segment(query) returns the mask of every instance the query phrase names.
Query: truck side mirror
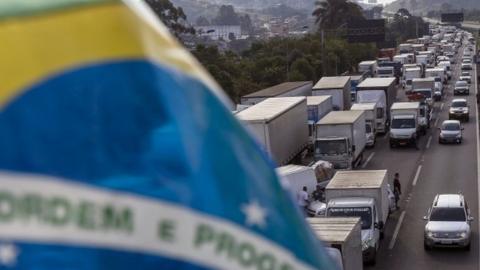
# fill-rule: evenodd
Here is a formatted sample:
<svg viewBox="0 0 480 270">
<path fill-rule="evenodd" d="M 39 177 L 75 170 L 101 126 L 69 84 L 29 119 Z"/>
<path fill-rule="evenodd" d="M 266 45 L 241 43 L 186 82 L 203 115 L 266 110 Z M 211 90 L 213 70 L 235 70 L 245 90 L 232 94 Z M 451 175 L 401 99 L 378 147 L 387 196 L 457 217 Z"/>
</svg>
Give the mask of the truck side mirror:
<svg viewBox="0 0 480 270">
<path fill-rule="evenodd" d="M 354 145 L 352 145 L 352 152 L 355 152 L 356 148 L 356 146 Z"/>
<path fill-rule="evenodd" d="M 470 216 L 468 217 L 468 221 L 474 221 L 474 217 Z"/>
<path fill-rule="evenodd" d="M 423 220 L 428 220 L 428 217 L 427 216 L 423 216 Z"/>
</svg>

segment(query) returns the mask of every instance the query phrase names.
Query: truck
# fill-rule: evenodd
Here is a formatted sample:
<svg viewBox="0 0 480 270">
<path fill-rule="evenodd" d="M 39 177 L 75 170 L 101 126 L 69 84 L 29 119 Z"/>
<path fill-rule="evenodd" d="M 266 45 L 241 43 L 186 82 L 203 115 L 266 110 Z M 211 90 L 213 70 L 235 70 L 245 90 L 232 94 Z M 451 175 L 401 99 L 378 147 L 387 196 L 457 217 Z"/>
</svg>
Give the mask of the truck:
<svg viewBox="0 0 480 270">
<path fill-rule="evenodd" d="M 312 81 L 296 81 L 294 82 L 287 82 L 272 86 L 267 88 L 241 97 L 240 103 L 244 105 L 253 105 L 258 103 L 268 98 L 277 97 L 305 96 L 312 96 Z"/>
<path fill-rule="evenodd" d="M 357 103 L 373 103 L 377 104 L 377 115 L 376 130 L 381 133 L 386 133 L 388 130 L 388 125 L 390 117 L 389 110 L 390 106 L 395 102 L 396 98 L 395 78 L 368 78 L 357 86 Z"/>
<path fill-rule="evenodd" d="M 407 68 L 404 72 L 404 78 L 403 87 L 407 93 L 408 94 L 412 89 L 412 83 L 413 79 L 422 77 L 422 71 L 420 67 L 416 67 L 414 68 Z"/>
<path fill-rule="evenodd" d="M 312 146 L 314 145 L 316 135 L 316 123 L 327 114 L 333 110 L 332 96 L 308 96 L 307 99 L 308 121 L 308 125 L 309 141 Z"/>
<path fill-rule="evenodd" d="M 377 68 L 378 64 L 376 60 L 372 60 L 368 61 L 363 61 L 358 64 L 358 72 L 363 73 L 367 73 L 367 77 L 375 77 L 376 75 Z"/>
<path fill-rule="evenodd" d="M 323 96 L 328 95 L 332 96 L 333 110 L 346 110 L 350 109 L 351 103 L 350 76 L 335 76 L 333 77 L 322 77 L 315 85 L 312 90 L 312 96 Z"/>
<path fill-rule="evenodd" d="M 307 104 L 306 97 L 280 97 L 276 98 L 269 98 L 240 112 L 235 115 L 247 128 L 257 140 L 262 149 L 280 166 L 288 163 L 306 149 L 308 144 L 307 113 Z"/>
<path fill-rule="evenodd" d="M 317 135 L 315 143 L 315 159 L 327 161 L 333 164 L 334 168 L 339 169 L 350 169 L 354 168 L 360 164 L 363 158 L 363 154 L 366 144 L 365 113 L 362 111 L 332 111 L 320 120 L 317 124 Z"/>
<path fill-rule="evenodd" d="M 360 84 L 366 77 L 366 73 L 361 73 L 357 74 L 347 74 L 350 76 L 351 80 L 350 79 L 351 85 L 351 102 L 355 102 L 356 100 L 356 92 L 358 84 Z"/>
<path fill-rule="evenodd" d="M 392 105 L 390 110 L 391 118 L 389 138 L 389 143 L 391 148 L 401 145 L 411 145 L 418 149 L 418 139 L 420 128 L 418 119 L 420 114 L 420 102 L 397 102 Z"/>
<path fill-rule="evenodd" d="M 363 270 L 362 259 L 361 225 L 359 217 L 317 217 L 315 218 L 307 218 L 307 220 L 317 237 L 323 242 L 326 247 L 336 248 L 340 251 L 343 268 L 345 270 Z"/>
<path fill-rule="evenodd" d="M 408 43 L 404 43 L 399 45 L 399 53 L 401 54 L 412 53 L 413 51 L 413 44 Z"/>
<path fill-rule="evenodd" d="M 380 66 L 378 67 L 377 68 L 377 72 L 376 77 L 380 78 L 384 78 L 395 77 L 395 68 L 392 66 Z"/>
<path fill-rule="evenodd" d="M 412 81 L 412 94 L 420 94 L 424 96 L 424 100 L 431 108 L 433 105 L 433 95 L 435 88 L 435 80 L 432 76 L 427 78 L 414 78 Z"/>
<path fill-rule="evenodd" d="M 302 190 L 304 186 L 307 187 L 307 191 L 310 195 L 316 188 L 317 182 L 314 170 L 312 167 L 306 166 L 296 165 L 290 164 L 276 168 L 276 171 L 280 178 L 287 187 L 293 197 L 296 198 L 297 194 Z"/>
<path fill-rule="evenodd" d="M 366 131 L 366 146 L 371 147 L 375 146 L 377 132 L 376 128 L 377 116 L 377 104 L 375 103 L 356 103 L 351 106 L 351 111 L 364 111 L 365 113 Z"/>
<path fill-rule="evenodd" d="M 437 68 L 432 68 L 426 69 L 425 73 L 425 77 L 433 77 L 436 82 L 440 82 L 443 84 L 447 84 L 448 81 L 447 78 L 446 70 L 443 68 L 435 67 Z"/>
<path fill-rule="evenodd" d="M 375 263 L 377 251 L 380 245 L 380 241 L 384 233 L 384 228 L 388 218 L 390 210 L 390 201 L 388 195 L 388 183 L 386 170 L 360 170 L 356 171 L 338 171 L 330 181 L 325 190 L 325 195 L 327 203 L 326 214 L 327 217 L 361 217 L 361 233 L 363 261 L 369 263 Z"/>
</svg>

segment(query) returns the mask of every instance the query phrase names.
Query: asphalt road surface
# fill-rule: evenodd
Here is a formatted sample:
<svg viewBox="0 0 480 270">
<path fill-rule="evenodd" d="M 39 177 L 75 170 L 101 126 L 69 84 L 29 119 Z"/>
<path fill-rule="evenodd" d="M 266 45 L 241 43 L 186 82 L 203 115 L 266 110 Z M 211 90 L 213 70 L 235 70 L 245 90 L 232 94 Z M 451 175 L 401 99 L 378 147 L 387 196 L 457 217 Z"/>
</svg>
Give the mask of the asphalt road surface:
<svg viewBox="0 0 480 270">
<path fill-rule="evenodd" d="M 410 270 L 421 269 L 433 269 L 437 270 L 446 269 L 479 269 L 479 205 L 477 165 L 478 131 L 478 118 L 475 94 L 477 82 L 476 69 L 472 72 L 472 82 L 469 96 L 465 96 L 470 106 L 470 121 L 464 124 L 464 142 L 459 145 L 439 145 L 438 140 L 439 131 L 435 128 L 440 126 L 443 120 L 448 119 L 448 109 L 453 98 L 459 98 L 453 96 L 453 85 L 460 74 L 460 63 L 464 47 L 460 47 L 456 62 L 453 68 L 453 77 L 449 84 L 446 94 L 440 102 L 436 102 L 434 108 L 432 126 L 428 133 L 419 140 L 420 150 L 412 148 L 398 148 L 390 149 L 388 142 L 388 135 L 379 138 L 374 148 L 369 150 L 365 154 L 365 161 L 360 169 L 388 169 L 390 182 L 393 188 L 393 174 L 399 171 L 402 188 L 400 209 L 391 215 L 387 223 L 385 237 L 382 241 L 375 266 L 365 266 L 366 269 L 406 269 Z M 423 239 L 425 222 L 423 218 L 437 193 L 463 193 L 475 219 L 471 224 L 472 232 L 472 241 L 471 250 L 467 251 L 449 248 L 439 248 L 429 251 L 424 250 Z M 402 89 L 399 89 L 399 101 L 403 101 Z"/>
</svg>

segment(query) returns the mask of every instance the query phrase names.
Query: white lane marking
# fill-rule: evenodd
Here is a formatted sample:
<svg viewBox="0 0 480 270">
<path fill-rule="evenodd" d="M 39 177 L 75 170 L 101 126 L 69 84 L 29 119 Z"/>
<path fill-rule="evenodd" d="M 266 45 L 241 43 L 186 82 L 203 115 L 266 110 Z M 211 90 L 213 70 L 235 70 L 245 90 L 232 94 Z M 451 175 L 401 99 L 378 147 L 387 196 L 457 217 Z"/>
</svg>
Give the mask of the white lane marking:
<svg viewBox="0 0 480 270">
<path fill-rule="evenodd" d="M 476 142 L 477 157 L 476 155 L 477 161 L 477 197 L 479 205 L 480 205 L 480 196 L 478 192 L 478 190 L 480 187 L 480 157 L 479 159 L 480 151 L 480 141 L 479 128 L 478 109 L 478 105 L 476 101 L 475 103 L 475 112 L 476 120 L 475 118 L 476 126 Z M 475 89 L 474 91 L 477 96 L 478 92 L 478 73 L 477 66 L 475 63 L 474 68 L 474 72 L 475 76 L 474 78 L 475 82 L 474 87 L 475 85 Z M 479 209 L 478 217 L 480 217 L 480 206 Z M 480 232 L 480 221 L 479 224 L 478 222 L 479 230 Z M 479 254 L 478 258 L 480 258 L 480 251 L 479 249 Z M 476 45 L 475 43 L 475 47 L 476 49 Z"/>
<path fill-rule="evenodd" d="M 426 149 L 429 149 L 431 144 L 432 139 L 432 135 L 431 134 L 428 140 L 426 145 Z"/>
<path fill-rule="evenodd" d="M 440 117 L 439 119 L 439 115 L 437 115 L 437 118 L 435 122 L 434 126 L 437 127 Z"/>
<path fill-rule="evenodd" d="M 393 249 L 394 246 L 401 226 L 405 216 L 406 213 L 407 212 L 403 211 L 400 216 L 395 229 L 394 233 L 390 242 L 389 247 L 390 250 Z"/>
<path fill-rule="evenodd" d="M 422 168 L 422 165 L 419 165 L 416 172 L 412 185 L 412 186 L 416 186 L 417 182 L 419 178 L 420 173 Z"/>
<path fill-rule="evenodd" d="M 444 107 L 444 103 L 442 103 L 440 107 L 440 111 L 442 111 Z"/>
<path fill-rule="evenodd" d="M 373 157 L 375 153 L 376 152 L 372 152 L 369 156 L 365 162 L 361 167 L 363 169 L 366 167 Z"/>
</svg>

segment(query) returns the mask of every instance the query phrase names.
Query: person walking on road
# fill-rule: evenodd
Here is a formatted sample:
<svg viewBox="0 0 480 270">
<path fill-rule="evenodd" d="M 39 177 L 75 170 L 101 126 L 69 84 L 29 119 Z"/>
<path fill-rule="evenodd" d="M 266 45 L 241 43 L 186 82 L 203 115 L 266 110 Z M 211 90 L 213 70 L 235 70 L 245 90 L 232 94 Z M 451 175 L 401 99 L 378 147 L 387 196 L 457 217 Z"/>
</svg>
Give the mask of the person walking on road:
<svg viewBox="0 0 480 270">
<path fill-rule="evenodd" d="M 307 187 L 305 186 L 304 185 L 302 189 L 297 195 L 297 202 L 300 207 L 301 208 L 303 209 L 305 214 L 307 214 L 307 207 L 309 202 L 308 197 Z"/>
<path fill-rule="evenodd" d="M 401 192 L 401 185 L 399 179 L 399 173 L 397 172 L 396 174 L 395 172 L 393 184 L 394 188 L 395 204 L 395 205 L 398 210 L 398 202 L 400 198 Z"/>
</svg>

